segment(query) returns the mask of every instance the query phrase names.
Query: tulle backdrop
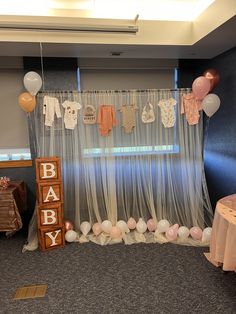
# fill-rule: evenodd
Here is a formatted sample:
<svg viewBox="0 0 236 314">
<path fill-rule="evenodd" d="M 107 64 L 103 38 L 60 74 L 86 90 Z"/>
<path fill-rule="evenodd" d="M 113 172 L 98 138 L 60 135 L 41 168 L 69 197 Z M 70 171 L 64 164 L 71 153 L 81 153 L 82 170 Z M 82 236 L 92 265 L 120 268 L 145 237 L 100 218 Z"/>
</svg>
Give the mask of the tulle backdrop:
<svg viewBox="0 0 236 314">
<path fill-rule="evenodd" d="M 177 90 L 113 91 L 55 92 L 38 93 L 36 109 L 30 115 L 31 128 L 35 131 L 34 141 L 37 156 L 61 156 L 65 200 L 64 209 L 65 217 L 73 221 L 78 230 L 81 222 L 86 220 L 91 223 L 100 222 L 108 218 L 114 225 L 120 219 L 127 221 L 131 216 L 137 220 L 141 217 L 146 221 L 151 217 L 155 220 L 166 219 L 172 224 L 184 225 L 190 228 L 194 226 L 204 227 L 211 224 L 212 218 L 212 211 L 209 199 L 203 164 L 203 125 L 202 112 L 198 125 L 189 126 L 184 115 L 180 115 L 181 95 L 191 91 L 187 89 Z M 83 124 L 83 110 L 86 105 L 93 105 L 97 110 L 101 104 L 107 104 L 114 105 L 118 123 L 107 137 L 100 136 L 97 124 L 87 125 Z M 52 127 L 44 126 L 43 99 L 45 95 L 56 97 L 59 101 L 63 118 L 56 118 Z M 158 104 L 159 100 L 172 97 L 178 102 L 175 107 L 176 115 L 176 122 L 174 127 L 166 128 L 162 125 L 160 108 Z M 78 123 L 74 130 L 66 129 L 64 125 L 64 108 L 60 105 L 66 100 L 80 102 L 83 108 L 78 111 Z M 136 104 L 138 108 L 136 112 L 136 126 L 131 134 L 126 134 L 122 126 L 120 108 L 122 104 Z M 151 123 L 143 123 L 141 119 L 143 107 L 149 102 L 154 106 L 155 121 Z"/>
</svg>

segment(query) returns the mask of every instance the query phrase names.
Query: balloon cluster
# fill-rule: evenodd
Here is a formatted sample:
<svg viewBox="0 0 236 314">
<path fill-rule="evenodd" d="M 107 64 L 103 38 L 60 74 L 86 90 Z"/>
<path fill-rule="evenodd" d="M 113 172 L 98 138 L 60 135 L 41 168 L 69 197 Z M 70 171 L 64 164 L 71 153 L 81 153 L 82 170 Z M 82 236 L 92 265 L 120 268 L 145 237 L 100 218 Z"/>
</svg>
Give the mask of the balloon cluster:
<svg viewBox="0 0 236 314">
<path fill-rule="evenodd" d="M 167 220 L 163 219 L 158 222 L 156 232 L 155 230 L 155 235 L 159 234 L 164 233 L 168 241 L 174 241 L 178 238 L 177 237 L 181 240 L 185 240 L 191 235 L 192 239 L 196 240 L 200 240 L 205 243 L 209 242 L 210 241 L 211 233 L 212 228 L 209 227 L 205 228 L 202 232 L 202 229 L 196 226 L 195 226 L 190 229 L 185 226 L 180 226 L 177 224 L 172 225 L 174 226 L 170 226 L 170 224 Z"/>
<path fill-rule="evenodd" d="M 220 100 L 218 96 L 216 94 L 212 93 L 209 94 L 210 90 L 211 92 L 215 86 L 219 83 L 220 77 L 218 72 L 214 69 L 207 69 L 203 74 L 203 75 L 195 79 L 192 85 L 192 90 L 195 97 L 201 100 L 202 100 L 202 104 L 203 110 L 208 117 L 209 117 L 213 116 L 215 112 L 219 109 L 220 105 Z"/>
<path fill-rule="evenodd" d="M 19 95 L 18 100 L 19 104 L 22 109 L 28 113 L 33 111 L 36 105 L 36 101 L 35 97 L 42 85 L 42 80 L 39 74 L 35 72 L 32 71 L 25 74 L 23 82 L 25 87 L 28 92 L 25 92 Z"/>
<path fill-rule="evenodd" d="M 85 238 L 91 230 L 95 236 L 99 236 L 102 232 L 108 235 L 113 239 L 117 239 L 121 238 L 124 234 L 128 233 L 132 230 L 136 230 L 139 234 L 144 234 L 147 230 L 150 232 L 154 232 L 154 235 L 157 236 L 161 234 L 165 235 L 166 239 L 171 242 L 177 240 L 177 237 L 180 241 L 182 240 L 186 240 L 190 235 L 192 239 L 200 241 L 207 244 L 210 240 L 212 228 L 208 227 L 203 230 L 199 227 L 195 226 L 190 229 L 185 226 L 179 226 L 177 223 L 171 226 L 168 220 L 164 219 L 157 221 L 152 218 L 147 221 L 147 223 L 140 217 L 137 223 L 134 218 L 130 217 L 128 221 L 120 220 L 113 226 L 110 220 L 105 220 L 100 223 L 97 222 L 92 225 L 87 221 L 82 222 L 80 226 L 80 230 Z M 73 229 L 73 224 L 69 221 L 64 221 L 65 230 L 66 230 L 65 238 L 67 242 L 72 242 L 76 241 L 77 237 L 77 233 Z"/>
</svg>

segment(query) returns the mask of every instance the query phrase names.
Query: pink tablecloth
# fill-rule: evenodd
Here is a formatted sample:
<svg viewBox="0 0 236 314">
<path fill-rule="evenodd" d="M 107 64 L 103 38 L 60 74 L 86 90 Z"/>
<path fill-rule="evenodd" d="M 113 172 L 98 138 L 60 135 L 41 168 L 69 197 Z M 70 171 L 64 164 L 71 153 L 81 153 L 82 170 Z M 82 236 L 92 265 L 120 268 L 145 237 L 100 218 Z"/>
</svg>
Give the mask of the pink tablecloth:
<svg viewBox="0 0 236 314">
<path fill-rule="evenodd" d="M 210 262 L 216 266 L 222 266 L 223 270 L 228 271 L 236 271 L 236 194 L 233 194 L 222 199 L 217 202 L 213 223 L 210 246 L 210 253 L 205 254 L 207 258 Z"/>
</svg>

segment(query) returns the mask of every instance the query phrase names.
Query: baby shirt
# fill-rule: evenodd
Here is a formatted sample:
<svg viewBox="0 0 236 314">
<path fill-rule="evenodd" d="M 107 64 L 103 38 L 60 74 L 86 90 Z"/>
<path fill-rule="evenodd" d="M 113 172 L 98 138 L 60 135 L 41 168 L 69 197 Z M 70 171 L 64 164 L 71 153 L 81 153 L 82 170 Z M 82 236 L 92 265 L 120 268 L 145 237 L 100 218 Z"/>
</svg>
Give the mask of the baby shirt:
<svg viewBox="0 0 236 314">
<path fill-rule="evenodd" d="M 62 105 L 65 109 L 64 118 L 65 128 L 70 129 L 74 129 L 77 124 L 77 111 L 82 108 L 81 107 L 80 103 L 66 100 L 67 101 L 64 101 Z"/>
<path fill-rule="evenodd" d="M 162 124 L 163 124 L 165 128 L 170 128 L 174 126 L 176 118 L 175 117 L 175 112 L 174 107 L 176 104 L 177 103 L 175 99 L 174 98 L 171 98 L 167 99 L 161 99 L 158 104 L 161 110 L 161 116 Z"/>
<path fill-rule="evenodd" d="M 131 133 L 136 124 L 135 121 L 135 111 L 138 109 L 136 105 L 132 104 L 130 105 L 122 105 L 120 109 L 118 110 L 121 112 L 122 116 L 122 125 L 124 128 L 125 133 Z"/>
<path fill-rule="evenodd" d="M 55 113 L 57 117 L 57 118 L 61 118 L 61 113 L 58 99 L 55 97 L 48 96 L 44 96 L 43 101 L 43 113 L 45 116 L 45 125 L 50 127 L 53 125 L 54 119 Z"/>
<path fill-rule="evenodd" d="M 97 122 L 98 120 L 100 134 L 103 136 L 108 136 L 113 126 L 115 126 L 117 123 L 115 115 L 115 111 L 114 106 L 110 105 L 101 105 L 99 108 L 98 117 Z"/>
<path fill-rule="evenodd" d="M 181 101 L 181 114 L 185 114 L 189 125 L 194 125 L 198 123 L 199 119 L 200 116 L 199 111 L 202 110 L 202 101 L 196 98 L 193 93 L 186 93 L 188 94 L 183 94 Z"/>
</svg>

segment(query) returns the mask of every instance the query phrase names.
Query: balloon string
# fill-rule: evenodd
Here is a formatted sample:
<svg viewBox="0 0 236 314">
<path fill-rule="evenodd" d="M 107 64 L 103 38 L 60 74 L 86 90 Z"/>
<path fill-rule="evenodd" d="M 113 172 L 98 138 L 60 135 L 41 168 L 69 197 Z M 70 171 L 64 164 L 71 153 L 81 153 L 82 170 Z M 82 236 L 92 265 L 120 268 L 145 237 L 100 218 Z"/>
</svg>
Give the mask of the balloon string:
<svg viewBox="0 0 236 314">
<path fill-rule="evenodd" d="M 41 66 L 42 77 L 43 91 L 45 90 L 44 81 L 44 74 L 43 59 L 43 51 L 42 44 L 40 41 L 40 52 Z"/>
<path fill-rule="evenodd" d="M 208 130 L 209 130 L 210 117 L 208 117 L 206 123 L 204 133 L 204 148 L 206 148 L 208 137 L 208 132 L 209 134 Z"/>
</svg>

